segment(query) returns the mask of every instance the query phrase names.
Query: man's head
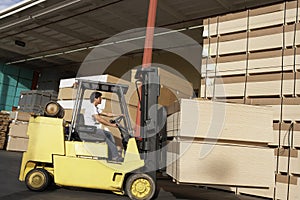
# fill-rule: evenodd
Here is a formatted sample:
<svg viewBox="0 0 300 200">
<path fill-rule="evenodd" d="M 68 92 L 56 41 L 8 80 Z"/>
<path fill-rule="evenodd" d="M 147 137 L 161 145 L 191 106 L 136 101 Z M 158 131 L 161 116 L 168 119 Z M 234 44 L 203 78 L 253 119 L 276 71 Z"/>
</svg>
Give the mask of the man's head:
<svg viewBox="0 0 300 200">
<path fill-rule="evenodd" d="M 93 103 L 96 101 L 97 104 L 100 104 L 101 103 L 101 99 L 102 93 L 98 92 L 93 92 L 90 96 L 90 102 Z"/>
</svg>

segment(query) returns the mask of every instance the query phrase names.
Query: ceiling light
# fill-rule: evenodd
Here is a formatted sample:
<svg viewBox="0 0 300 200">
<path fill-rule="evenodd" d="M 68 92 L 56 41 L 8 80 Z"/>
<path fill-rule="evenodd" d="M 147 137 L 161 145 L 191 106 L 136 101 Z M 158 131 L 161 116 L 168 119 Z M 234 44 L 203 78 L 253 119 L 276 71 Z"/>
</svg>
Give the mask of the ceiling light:
<svg viewBox="0 0 300 200">
<path fill-rule="evenodd" d="M 20 40 L 15 40 L 15 45 L 23 47 L 27 46 L 26 45 L 26 43 Z"/>
</svg>

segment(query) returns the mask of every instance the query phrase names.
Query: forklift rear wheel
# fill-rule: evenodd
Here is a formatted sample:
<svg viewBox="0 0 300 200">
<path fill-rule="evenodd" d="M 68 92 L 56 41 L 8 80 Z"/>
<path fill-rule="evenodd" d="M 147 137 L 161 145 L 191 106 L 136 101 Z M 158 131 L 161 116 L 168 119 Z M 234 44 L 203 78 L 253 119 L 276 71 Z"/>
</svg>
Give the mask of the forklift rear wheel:
<svg viewBox="0 0 300 200">
<path fill-rule="evenodd" d="M 36 191 L 43 191 L 50 185 L 51 179 L 50 175 L 47 171 L 47 170 L 40 168 L 35 168 L 37 169 L 33 169 L 27 173 L 25 180 L 26 185 L 29 190 Z"/>
<path fill-rule="evenodd" d="M 125 190 L 128 196 L 133 200 L 148 200 L 152 199 L 155 193 L 155 187 L 156 189 L 155 183 L 152 178 L 152 177 L 146 174 L 133 174 L 127 179 L 126 186 Z"/>
</svg>

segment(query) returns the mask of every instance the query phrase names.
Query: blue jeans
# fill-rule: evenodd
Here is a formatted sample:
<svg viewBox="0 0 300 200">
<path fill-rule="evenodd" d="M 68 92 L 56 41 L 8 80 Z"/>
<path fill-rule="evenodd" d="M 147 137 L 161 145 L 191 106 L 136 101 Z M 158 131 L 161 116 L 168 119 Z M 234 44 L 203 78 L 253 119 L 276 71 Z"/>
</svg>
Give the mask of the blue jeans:
<svg viewBox="0 0 300 200">
<path fill-rule="evenodd" d="M 115 158 L 119 156 L 117 147 L 116 146 L 114 138 L 112 134 L 108 131 L 106 131 L 102 129 L 97 129 L 97 134 L 102 135 L 105 137 L 105 142 L 107 143 L 108 147 L 108 159 L 110 159 Z"/>
</svg>

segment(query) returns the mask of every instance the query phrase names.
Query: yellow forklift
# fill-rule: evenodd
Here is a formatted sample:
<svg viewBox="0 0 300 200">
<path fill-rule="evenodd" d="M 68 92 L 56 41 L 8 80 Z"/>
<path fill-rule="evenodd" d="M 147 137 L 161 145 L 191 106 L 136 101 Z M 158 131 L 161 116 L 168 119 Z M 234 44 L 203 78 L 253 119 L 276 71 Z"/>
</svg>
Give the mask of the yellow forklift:
<svg viewBox="0 0 300 200">
<path fill-rule="evenodd" d="M 138 141 L 134 136 L 127 107 L 125 100 L 125 95 L 128 89 L 126 85 L 98 82 L 87 80 L 78 80 L 78 85 L 76 98 L 72 116 L 72 120 L 67 130 L 64 120 L 58 117 L 60 107 L 54 103 L 49 103 L 45 109 L 45 116 L 32 116 L 30 119 L 27 133 L 29 137 L 28 150 L 23 155 L 20 171 L 19 180 L 24 181 L 29 190 L 36 191 L 44 191 L 53 181 L 55 185 L 109 190 L 117 194 L 127 195 L 132 199 L 141 199 L 145 200 L 152 199 L 156 193 L 157 147 L 157 125 L 157 101 L 159 94 L 159 79 L 155 68 L 139 69 L 136 76 L 142 84 L 142 95 L 140 95 L 141 117 L 140 136 Z M 82 114 L 84 107 L 85 97 L 93 91 L 99 91 L 109 93 L 118 96 L 120 108 L 123 115 L 114 120 L 118 125 L 122 138 L 124 162 L 111 162 L 108 158 L 108 148 L 103 138 L 96 136 L 96 127 L 84 125 L 84 120 L 82 120 Z M 147 112 L 151 109 L 151 113 Z"/>
</svg>

